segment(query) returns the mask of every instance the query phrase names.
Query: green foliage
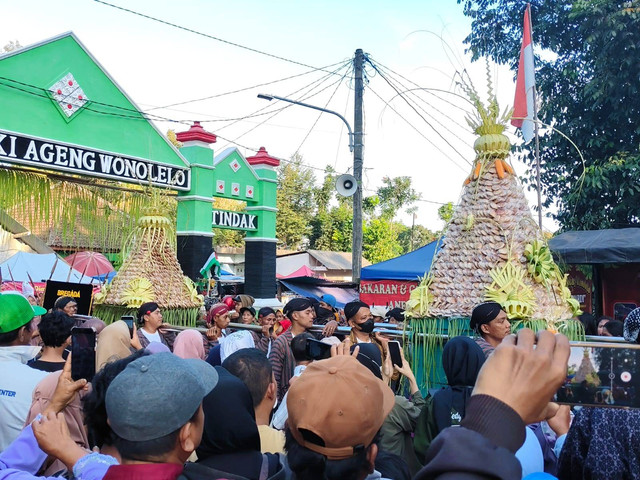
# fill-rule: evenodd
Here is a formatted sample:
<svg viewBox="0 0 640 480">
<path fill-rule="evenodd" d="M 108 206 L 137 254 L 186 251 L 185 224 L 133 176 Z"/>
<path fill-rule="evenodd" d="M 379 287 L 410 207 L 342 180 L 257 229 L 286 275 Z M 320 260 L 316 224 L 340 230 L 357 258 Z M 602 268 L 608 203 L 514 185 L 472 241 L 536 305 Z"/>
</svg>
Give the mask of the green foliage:
<svg viewBox="0 0 640 480">
<path fill-rule="evenodd" d="M 418 224 L 413 227 L 408 227 L 399 223 L 398 241 L 402 249 L 402 253 L 408 253 L 430 243 L 438 237 L 438 234 L 433 232 L 424 226 Z"/>
<path fill-rule="evenodd" d="M 389 219 L 393 219 L 398 212 L 403 208 L 408 207 L 420 199 L 420 195 L 411 187 L 411 177 L 405 176 L 391 178 L 386 176 L 383 179 L 383 185 L 377 189 L 377 194 L 381 211 L 380 216 Z"/>
<path fill-rule="evenodd" d="M 307 239 L 310 229 L 310 222 L 313 217 L 314 207 L 315 177 L 311 169 L 301 165 L 302 158 L 298 154 L 289 162 L 283 162 L 279 168 L 278 175 L 277 207 L 278 211 L 276 218 L 276 233 L 279 247 L 289 249 L 300 249 L 303 245 L 303 239 Z"/>
<path fill-rule="evenodd" d="M 546 196 L 545 208 L 557 203 L 558 211 L 555 216 L 564 229 L 592 229 L 620 227 L 639 224 L 640 186 L 637 181 L 637 173 L 640 167 L 640 124 L 636 121 L 640 112 L 638 49 L 640 45 L 640 9 L 637 0 L 629 2 L 613 2 L 609 0 L 576 0 L 572 2 L 555 2 L 531 0 L 534 43 L 548 52 L 536 57 L 536 79 L 541 98 L 539 117 L 545 124 L 551 124 L 570 138 L 582 152 L 586 166 L 571 143 L 557 133 L 550 133 L 540 138 L 543 192 Z M 524 3 L 510 0 L 457 0 L 464 5 L 464 13 L 472 19 L 472 29 L 466 40 L 475 59 L 486 56 L 500 63 L 507 63 L 516 72 L 521 42 Z M 534 161 L 532 152 L 521 149 L 518 153 L 531 167 Z M 535 184 L 532 167 L 527 179 L 531 187 Z"/>
<path fill-rule="evenodd" d="M 454 210 L 454 206 L 452 202 L 449 202 L 445 204 L 438 208 L 438 216 L 445 224 L 449 222 L 453 216 Z"/>
<path fill-rule="evenodd" d="M 363 256 L 368 260 L 373 263 L 384 261 L 402 254 L 402 249 L 398 241 L 398 223 L 391 222 L 383 218 L 374 218 L 365 223 L 363 230 Z"/>
</svg>

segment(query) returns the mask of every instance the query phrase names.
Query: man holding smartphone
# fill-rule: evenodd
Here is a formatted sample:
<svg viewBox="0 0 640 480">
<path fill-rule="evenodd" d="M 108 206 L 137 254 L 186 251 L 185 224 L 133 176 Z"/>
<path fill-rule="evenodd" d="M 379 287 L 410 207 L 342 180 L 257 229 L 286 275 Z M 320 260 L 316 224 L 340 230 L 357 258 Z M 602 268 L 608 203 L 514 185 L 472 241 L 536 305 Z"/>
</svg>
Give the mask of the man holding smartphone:
<svg viewBox="0 0 640 480">
<path fill-rule="evenodd" d="M 35 316 L 45 314 L 46 310 L 38 306 L 31 306 L 26 298 L 16 292 L 8 292 L 0 294 L 0 453 L 21 433 L 32 401 L 32 394 L 35 387 L 48 373 L 43 371 L 34 369 L 27 366 L 27 362 L 35 357 L 41 348 L 29 345 L 32 336 L 31 327 L 32 320 Z"/>
</svg>

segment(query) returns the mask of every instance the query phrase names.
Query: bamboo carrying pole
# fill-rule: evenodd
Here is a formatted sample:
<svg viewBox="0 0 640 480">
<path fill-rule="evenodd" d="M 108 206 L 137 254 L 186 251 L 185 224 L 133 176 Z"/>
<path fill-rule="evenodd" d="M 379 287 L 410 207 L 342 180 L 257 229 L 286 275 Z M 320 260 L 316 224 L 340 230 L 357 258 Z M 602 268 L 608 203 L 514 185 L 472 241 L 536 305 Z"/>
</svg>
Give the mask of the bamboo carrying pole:
<svg viewBox="0 0 640 480">
<path fill-rule="evenodd" d="M 570 341 L 571 347 L 596 348 L 617 348 L 640 349 L 640 344 L 630 343 L 626 341 L 621 337 L 611 337 L 587 336 L 585 341 Z M 420 337 L 436 337 L 446 342 L 450 337 L 445 334 L 436 334 L 414 333 L 410 330 L 406 331 L 391 327 L 390 324 L 376 323 L 374 331 L 393 338 L 401 339 L 405 337 L 419 336 Z M 247 330 L 259 332 L 263 329 L 260 325 L 230 323 L 228 328 L 240 330 Z M 337 327 L 336 334 L 347 335 L 351 332 L 351 327 Z M 308 331 L 312 333 L 321 333 L 324 327 L 315 325 L 311 327 Z M 172 326 L 168 330 L 181 331 L 194 327 Z M 207 328 L 197 327 L 195 329 L 203 333 L 207 332 Z"/>
</svg>

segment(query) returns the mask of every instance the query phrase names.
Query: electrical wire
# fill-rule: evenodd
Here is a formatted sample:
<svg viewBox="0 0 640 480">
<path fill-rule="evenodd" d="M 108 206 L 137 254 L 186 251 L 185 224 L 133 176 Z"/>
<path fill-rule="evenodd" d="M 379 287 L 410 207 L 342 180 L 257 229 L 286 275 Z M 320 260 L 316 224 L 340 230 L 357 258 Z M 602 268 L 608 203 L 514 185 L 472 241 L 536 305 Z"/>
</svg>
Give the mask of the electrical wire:
<svg viewBox="0 0 640 480">
<path fill-rule="evenodd" d="M 332 64 L 321 68 L 322 69 L 312 69 L 299 74 L 293 75 L 279 79 L 251 86 L 238 89 L 231 91 L 198 98 L 174 103 L 162 106 L 155 106 L 147 111 L 159 109 L 170 109 L 172 107 L 209 100 L 250 90 L 260 87 L 271 85 L 302 76 L 317 72 L 319 70 L 324 71 L 329 68 L 333 67 L 340 64 L 344 64 L 346 60 L 344 60 Z"/>
<path fill-rule="evenodd" d="M 327 73 L 322 77 L 286 95 L 289 97 L 297 94 L 304 90 L 309 89 L 309 91 L 301 95 L 307 99 L 313 97 L 310 93 L 313 89 L 318 87 L 326 81 L 336 72 L 338 72 L 349 65 L 350 61 L 344 63 L 333 72 Z M 288 105 L 278 108 L 269 110 L 272 106 L 271 104 L 267 104 L 263 107 L 262 107 L 248 115 L 234 120 L 233 122 L 218 129 L 219 132 L 245 119 L 260 116 L 269 115 L 275 112 L 280 112 L 292 106 L 293 105 Z M 305 97 L 303 96 L 309 94 L 309 96 Z M 258 124 L 259 125 L 265 122 L 264 121 Z M 303 98 L 299 98 L 296 100 L 300 100 Z"/>
<path fill-rule="evenodd" d="M 322 116 L 324 112 L 320 111 L 316 119 L 299 145 L 295 151 L 294 155 L 298 153 L 316 126 Z M 348 68 L 341 79 L 337 84 L 333 92 L 325 104 L 323 108 L 327 108 L 329 104 L 334 97 L 341 85 L 344 80 L 351 71 L 353 69 Z"/>
<path fill-rule="evenodd" d="M 399 112 L 392 106 L 387 102 L 374 90 L 369 86 L 368 90 L 370 91 L 389 108 L 401 118 L 406 123 L 422 137 L 430 144 L 435 148 L 446 158 L 464 172 L 467 173 L 468 169 L 463 167 L 453 159 L 437 145 L 423 133 L 412 123 L 408 120 Z"/>
<path fill-rule="evenodd" d="M 383 79 L 407 104 L 445 143 L 453 150 L 467 163 L 471 166 L 473 164 L 466 157 L 441 134 L 439 130 L 434 127 L 408 100 L 389 80 L 388 78 L 379 71 L 378 72 Z M 372 64 L 373 68 L 377 69 L 376 65 Z"/>
<path fill-rule="evenodd" d="M 229 45 L 272 58 L 319 71 L 327 71 L 320 68 L 287 58 L 250 47 L 242 45 L 238 43 L 230 41 L 202 32 L 145 14 L 101 0 L 94 0 L 94 2 L 101 4 L 123 11 L 169 26 L 191 33 L 213 40 Z"/>
<path fill-rule="evenodd" d="M 231 143 L 235 143 L 235 141 L 243 137 L 257 128 L 266 123 L 277 115 L 284 110 L 294 105 L 289 105 L 287 106 L 272 112 L 276 112 L 270 116 L 265 119 L 261 122 L 251 128 L 235 138 Z M 320 90 L 312 94 L 311 95 L 309 91 L 305 96 L 294 100 L 300 101 L 307 100 L 319 94 L 338 83 L 342 83 L 342 78 L 336 82 L 332 83 Z M 296 93 L 303 89 L 299 89 Z M 318 85 L 313 88 L 316 88 L 320 85 Z M 228 125 L 222 128 L 230 126 Z"/>
</svg>

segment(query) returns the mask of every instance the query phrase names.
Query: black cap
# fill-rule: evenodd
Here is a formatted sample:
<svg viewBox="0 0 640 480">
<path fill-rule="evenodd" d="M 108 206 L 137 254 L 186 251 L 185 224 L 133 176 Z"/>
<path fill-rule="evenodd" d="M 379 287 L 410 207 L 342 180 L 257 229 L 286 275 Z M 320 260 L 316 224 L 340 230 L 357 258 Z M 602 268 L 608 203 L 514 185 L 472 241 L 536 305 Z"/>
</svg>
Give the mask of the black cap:
<svg viewBox="0 0 640 480">
<path fill-rule="evenodd" d="M 256 313 L 255 309 L 252 307 L 242 307 L 239 312 L 240 316 L 241 315 L 245 312 L 243 311 L 249 311 L 254 318 L 256 314 Z"/>
<path fill-rule="evenodd" d="M 496 302 L 486 302 L 476 306 L 473 310 L 470 321 L 470 328 L 477 332 L 478 332 L 481 325 L 489 323 L 497 317 L 502 310 L 502 306 Z"/>
<path fill-rule="evenodd" d="M 386 317 L 387 319 L 392 318 L 399 322 L 404 322 L 405 320 L 404 310 L 400 308 L 397 307 L 392 309 L 387 312 Z"/>
<path fill-rule="evenodd" d="M 291 320 L 290 313 L 297 311 L 302 311 L 312 307 L 311 301 L 307 298 L 294 298 L 285 305 L 283 309 L 283 314 Z"/>
<path fill-rule="evenodd" d="M 270 307 L 262 307 L 258 312 L 258 317 L 265 317 L 271 314 L 274 314 L 275 316 L 275 310 Z"/>
</svg>

